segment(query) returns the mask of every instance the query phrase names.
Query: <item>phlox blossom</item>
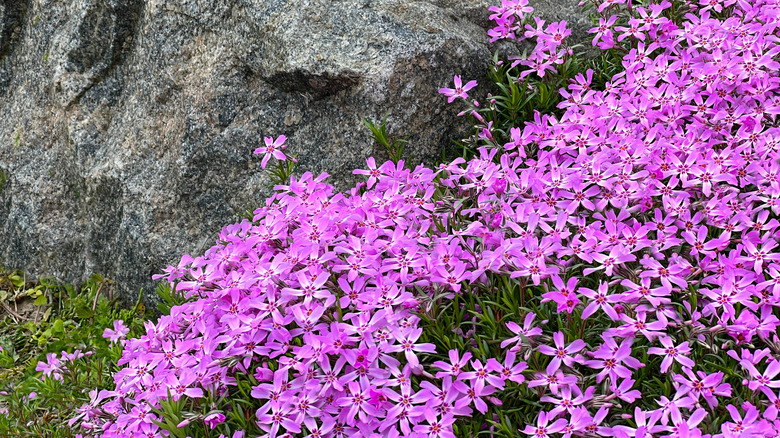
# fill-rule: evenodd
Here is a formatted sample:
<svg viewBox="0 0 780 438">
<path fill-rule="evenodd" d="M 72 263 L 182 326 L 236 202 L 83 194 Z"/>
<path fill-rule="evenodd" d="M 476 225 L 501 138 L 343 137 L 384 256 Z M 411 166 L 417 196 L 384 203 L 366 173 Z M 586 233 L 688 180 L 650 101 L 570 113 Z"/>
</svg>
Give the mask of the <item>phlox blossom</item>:
<svg viewBox="0 0 780 438">
<path fill-rule="evenodd" d="M 264 154 L 261 163 L 261 168 L 265 169 L 266 166 L 270 158 L 273 157 L 284 162 L 287 158 L 283 151 L 285 148 L 284 144 L 287 138 L 285 135 L 281 135 L 274 140 L 272 137 L 264 137 L 265 146 L 258 148 L 254 151 L 254 154 Z"/>
<path fill-rule="evenodd" d="M 440 88 L 439 91 L 440 94 L 444 94 L 448 98 L 448 102 L 451 103 L 457 98 L 467 99 L 468 97 L 467 91 L 477 86 L 477 82 L 474 80 L 468 81 L 465 85 L 463 84 L 460 76 L 456 75 L 455 74 L 454 79 L 455 89 L 447 88 Z"/>
</svg>

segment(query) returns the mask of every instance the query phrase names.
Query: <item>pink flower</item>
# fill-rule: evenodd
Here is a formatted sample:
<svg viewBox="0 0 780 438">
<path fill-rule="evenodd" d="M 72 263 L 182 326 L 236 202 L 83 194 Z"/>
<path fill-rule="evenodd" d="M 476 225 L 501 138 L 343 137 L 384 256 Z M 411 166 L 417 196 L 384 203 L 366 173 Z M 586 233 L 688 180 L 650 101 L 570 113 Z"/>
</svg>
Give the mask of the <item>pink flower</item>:
<svg viewBox="0 0 780 438">
<path fill-rule="evenodd" d="M 456 75 L 455 74 L 454 79 L 455 89 L 445 88 L 440 88 L 439 93 L 444 95 L 448 97 L 448 103 L 452 103 L 455 99 L 459 97 L 464 99 L 468 98 L 467 91 L 477 86 L 477 82 L 474 79 L 463 85 L 460 76 Z"/>
<path fill-rule="evenodd" d="M 124 339 L 129 332 L 131 330 L 125 326 L 123 320 L 116 320 L 113 324 L 114 328 L 113 330 L 106 328 L 103 334 L 103 338 L 108 338 L 112 344 Z"/>
<path fill-rule="evenodd" d="M 536 336 L 542 334 L 542 329 L 538 327 L 533 327 L 533 323 L 536 316 L 533 312 L 529 312 L 525 317 L 523 327 L 520 327 L 517 323 L 510 321 L 506 323 L 508 329 L 517 335 L 517 336 L 502 341 L 501 348 L 504 348 L 509 345 L 515 343 L 522 344 L 524 339 L 531 339 Z"/>
<path fill-rule="evenodd" d="M 449 354 L 450 363 L 442 361 L 437 361 L 433 363 L 433 366 L 442 370 L 435 375 L 439 378 L 449 375 L 458 378 L 462 371 L 463 371 L 472 355 L 471 353 L 467 352 L 460 356 L 458 350 L 450 350 L 448 354 Z"/>
<path fill-rule="evenodd" d="M 691 352 L 688 341 L 683 342 L 679 346 L 675 346 L 671 338 L 667 336 L 660 339 L 661 342 L 665 348 L 652 347 L 648 349 L 648 354 L 663 355 L 663 360 L 661 364 L 661 372 L 664 373 L 670 368 L 673 362 L 677 362 L 686 367 L 691 368 L 695 366 L 694 362 L 689 358 L 686 355 Z"/>
<path fill-rule="evenodd" d="M 618 321 L 620 317 L 613 307 L 612 303 L 617 303 L 621 301 L 621 297 L 618 295 L 608 295 L 609 283 L 603 282 L 599 285 L 598 292 L 588 288 L 580 288 L 580 293 L 586 297 L 591 299 L 591 301 L 585 308 L 582 313 L 581 318 L 586 319 L 595 313 L 599 309 L 603 310 L 613 321 Z"/>
<path fill-rule="evenodd" d="M 285 135 L 281 135 L 275 140 L 271 137 L 264 137 L 265 147 L 257 148 L 254 152 L 254 154 L 264 154 L 261 164 L 261 168 L 265 169 L 266 166 L 270 158 L 273 157 L 282 161 L 286 160 L 286 155 L 282 152 L 285 148 L 284 144 L 287 138 Z"/>
<path fill-rule="evenodd" d="M 565 428 L 567 421 L 562 418 L 555 420 L 552 424 L 548 424 L 551 420 L 555 419 L 555 414 L 543 412 L 540 412 L 535 426 L 531 425 L 526 425 L 522 431 L 524 434 L 533 436 L 533 438 L 547 438 L 559 432 Z"/>
<path fill-rule="evenodd" d="M 572 367 L 575 361 L 580 360 L 572 355 L 585 347 L 585 342 L 580 339 L 575 340 L 567 346 L 565 345 L 564 338 L 564 334 L 561 332 L 555 332 L 553 336 L 555 348 L 545 345 L 539 345 L 539 352 L 552 357 L 551 363 L 556 369 L 562 363 L 569 367 Z"/>
<path fill-rule="evenodd" d="M 208 415 L 204 418 L 204 422 L 211 428 L 209 429 L 214 429 L 221 423 L 225 421 L 225 415 L 220 412 L 216 412 Z"/>
</svg>

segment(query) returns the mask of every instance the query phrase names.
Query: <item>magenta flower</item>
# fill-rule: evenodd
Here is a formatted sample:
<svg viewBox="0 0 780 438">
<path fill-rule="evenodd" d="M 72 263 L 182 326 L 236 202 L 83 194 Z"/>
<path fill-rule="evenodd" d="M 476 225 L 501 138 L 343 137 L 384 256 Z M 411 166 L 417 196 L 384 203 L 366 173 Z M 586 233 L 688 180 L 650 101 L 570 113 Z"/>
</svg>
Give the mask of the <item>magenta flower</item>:
<svg viewBox="0 0 780 438">
<path fill-rule="evenodd" d="M 490 386 L 486 386 L 481 388 L 478 386 L 476 381 L 472 381 L 472 386 L 468 388 L 465 394 L 466 397 L 460 401 L 455 402 L 455 409 L 463 409 L 473 404 L 474 406 L 480 413 L 485 414 L 488 410 L 488 404 L 481 398 L 484 397 L 489 396 L 495 392 L 497 388 Z M 500 404 L 499 400 L 494 397 L 491 400 L 496 404 Z"/>
<path fill-rule="evenodd" d="M 374 157 L 369 157 L 367 160 L 368 170 L 358 169 L 354 170 L 352 174 L 368 175 L 369 177 L 367 183 L 367 189 L 371 189 L 381 177 L 382 173 L 382 169 L 376 166 Z"/>
<path fill-rule="evenodd" d="M 606 275 L 610 276 L 613 274 L 613 270 L 618 266 L 627 262 L 636 260 L 636 256 L 633 254 L 629 254 L 626 249 L 618 246 L 611 249 L 609 254 L 604 254 L 596 253 L 592 254 L 593 259 L 601 264 L 601 267 L 592 268 L 588 268 L 583 271 L 584 275 L 588 275 L 604 268 Z"/>
<path fill-rule="evenodd" d="M 106 328 L 103 334 L 103 337 L 108 339 L 112 343 L 116 343 L 124 339 L 129 332 L 131 330 L 125 326 L 123 320 L 116 320 L 113 324 L 114 329 L 113 330 Z"/>
<path fill-rule="evenodd" d="M 206 416 L 203 421 L 208 425 L 210 429 L 214 429 L 221 423 L 225 422 L 225 415 L 220 412 L 216 412 Z"/>
<path fill-rule="evenodd" d="M 251 396 L 257 399 L 269 400 L 267 404 L 276 410 L 289 398 L 291 388 L 288 383 L 289 377 L 289 372 L 286 370 L 278 370 L 273 373 L 273 383 L 261 383 L 252 388 Z"/>
<path fill-rule="evenodd" d="M 593 418 L 590 415 L 587 408 L 581 407 L 572 409 L 568 422 L 560 432 L 563 438 L 571 438 L 576 433 L 585 431 L 592 423 Z"/>
<path fill-rule="evenodd" d="M 750 375 L 750 379 L 743 382 L 745 384 L 753 391 L 759 390 L 768 395 L 775 392 L 771 388 L 780 388 L 780 379 L 774 380 L 776 376 L 780 373 L 780 361 L 776 360 L 769 361 L 769 363 L 764 372 L 759 372 L 751 362 L 741 362 L 740 364 L 747 369 Z"/>
<path fill-rule="evenodd" d="M 535 426 L 531 425 L 526 425 L 522 432 L 527 435 L 531 435 L 535 438 L 549 438 L 552 434 L 556 434 L 565 428 L 567 421 L 562 418 L 557 419 L 551 424 L 547 424 L 556 417 L 553 413 L 540 412 Z"/>
<path fill-rule="evenodd" d="M 667 328 L 667 323 L 662 320 L 647 322 L 647 312 L 638 312 L 635 319 L 625 314 L 621 314 L 621 320 L 626 324 L 613 330 L 620 337 L 633 337 L 640 334 L 651 342 L 658 338 L 666 336 L 663 330 Z"/>
<path fill-rule="evenodd" d="M 168 375 L 167 382 L 168 387 L 171 388 L 171 394 L 175 401 L 184 395 L 191 398 L 202 398 L 204 394 L 202 389 L 191 385 L 195 384 L 197 377 L 195 373 L 189 369 L 183 369 L 180 376 Z"/>
<path fill-rule="evenodd" d="M 761 242 L 761 247 L 748 240 L 743 241 L 747 255 L 739 258 L 742 261 L 747 262 L 752 264 L 756 273 L 760 275 L 763 271 L 762 267 L 765 262 L 777 262 L 780 258 L 780 253 L 775 253 L 771 251 L 777 246 L 777 242 L 772 239 L 768 239 L 765 241 Z"/>
<path fill-rule="evenodd" d="M 778 413 L 780 413 L 780 397 L 773 391 L 766 393 L 768 400 L 768 404 L 766 409 L 763 414 L 766 419 L 774 421 L 778 419 Z"/>
<path fill-rule="evenodd" d="M 492 373 L 496 371 L 490 364 L 483 365 L 479 360 L 475 360 L 470 363 L 474 371 L 464 372 L 459 376 L 459 379 L 465 381 L 471 381 L 473 386 L 477 392 L 481 392 L 483 388 L 490 387 L 499 389 L 503 389 L 503 378 Z"/>
<path fill-rule="evenodd" d="M 412 329 L 408 335 L 402 336 L 399 331 L 396 334 L 396 344 L 387 347 L 386 352 L 403 352 L 407 360 L 413 367 L 419 365 L 419 361 L 415 353 L 431 353 L 435 352 L 435 345 L 428 343 L 416 343 L 416 342 L 422 333 L 422 329 Z"/>
<path fill-rule="evenodd" d="M 555 332 L 553 336 L 555 348 L 545 345 L 539 345 L 539 351 L 540 353 L 553 357 L 550 364 L 557 369 L 560 365 L 562 363 L 571 368 L 576 361 L 581 360 L 579 357 L 574 357 L 573 354 L 583 349 L 586 345 L 584 341 L 580 339 L 578 339 L 566 346 L 564 340 L 564 334 L 561 332 Z"/>
<path fill-rule="evenodd" d="M 728 405 L 727 409 L 731 417 L 731 421 L 725 422 L 722 426 L 722 430 L 737 434 L 744 436 L 758 435 L 765 430 L 759 421 L 759 412 L 756 407 L 747 402 L 742 406 L 744 412 L 744 417 L 734 405 Z M 701 408 L 694 414 L 698 413 L 695 417 L 698 421 L 692 425 L 694 426 L 706 416 L 706 412 Z"/>
<path fill-rule="evenodd" d="M 285 149 L 284 143 L 287 138 L 285 135 L 281 135 L 275 140 L 271 137 L 264 137 L 265 147 L 257 148 L 254 152 L 254 154 L 264 154 L 261 164 L 261 168 L 264 170 L 270 158 L 273 157 L 284 162 L 287 157 L 282 151 Z"/>
<path fill-rule="evenodd" d="M 414 431 L 429 437 L 436 438 L 455 438 L 455 436 L 451 429 L 451 425 L 456 421 L 453 415 L 449 414 L 441 418 L 437 418 L 437 417 L 432 410 L 426 410 L 424 416 L 428 424 L 422 424 L 414 426 Z"/>
<path fill-rule="evenodd" d="M 540 400 L 543 402 L 552 403 L 556 405 L 549 413 L 550 416 L 554 417 L 564 413 L 568 414 L 572 413 L 587 401 L 592 399 L 596 389 L 595 387 L 588 387 L 584 394 L 577 385 L 571 385 L 566 387 L 565 387 L 560 391 L 559 398 L 548 396 L 543 396 Z"/>
<path fill-rule="evenodd" d="M 467 91 L 477 86 L 477 82 L 474 80 L 470 81 L 463 85 L 460 76 L 456 75 L 455 74 L 454 79 L 455 89 L 443 88 L 439 89 L 439 93 L 444 95 L 448 97 L 448 103 L 452 103 L 455 99 L 459 97 L 464 99 L 468 98 Z"/>
<path fill-rule="evenodd" d="M 647 270 L 640 273 L 640 277 L 644 278 L 648 277 L 653 278 L 659 278 L 663 286 L 671 290 L 674 287 L 673 284 L 681 288 L 687 288 L 687 283 L 683 275 L 686 269 L 676 264 L 671 264 L 667 266 L 664 266 L 656 260 L 649 258 L 643 258 L 640 262 Z"/>
<path fill-rule="evenodd" d="M 661 355 L 664 357 L 661 364 L 661 372 L 664 373 L 669 369 L 674 362 L 679 362 L 682 366 L 692 368 L 696 364 L 687 356 L 691 351 L 688 341 L 682 342 L 679 346 L 675 346 L 672 339 L 667 336 L 659 339 L 665 348 L 652 347 L 648 349 L 648 354 L 654 354 Z"/>
<path fill-rule="evenodd" d="M 499 377 L 503 380 L 509 380 L 520 384 L 524 382 L 525 378 L 522 373 L 527 369 L 527 365 L 525 361 L 520 361 L 515 365 L 516 355 L 512 350 L 507 352 L 504 364 L 502 364 L 494 358 L 490 358 L 488 362 L 488 369 L 499 374 Z M 504 386 L 502 381 L 501 385 L 495 385 L 500 387 Z"/>
<path fill-rule="evenodd" d="M 451 363 L 447 363 L 443 361 L 437 361 L 433 363 L 433 366 L 442 370 L 435 375 L 439 378 L 449 375 L 455 378 L 458 378 L 472 356 L 468 351 L 461 356 L 457 350 L 450 350 L 448 354 Z"/>
<path fill-rule="evenodd" d="M 665 430 L 665 426 L 657 425 L 656 424 L 661 418 L 661 412 L 656 410 L 652 411 L 644 411 L 637 406 L 634 411 L 633 419 L 636 423 L 636 428 L 621 425 L 613 426 L 612 431 L 618 436 L 618 434 L 623 433 L 627 436 L 644 437 L 648 437 Z"/>
<path fill-rule="evenodd" d="M 296 433 L 301 432 L 300 422 L 292 418 L 292 405 L 289 403 L 283 403 L 274 408 L 269 404 L 257 411 L 256 416 L 258 426 L 262 429 L 267 432 L 269 437 L 275 438 L 280 431 L 280 429 L 285 432 Z"/>
<path fill-rule="evenodd" d="M 515 343 L 520 344 L 524 343 L 524 338 L 529 339 L 542 334 L 542 329 L 538 327 L 533 327 L 533 323 L 536 315 L 532 312 L 529 312 L 525 317 L 523 327 L 520 327 L 517 323 L 510 321 L 506 324 L 508 329 L 517 335 L 517 336 L 502 341 L 501 348 L 504 348 L 509 345 Z"/>
<path fill-rule="evenodd" d="M 633 403 L 642 396 L 640 391 L 632 389 L 636 381 L 629 378 L 621 381 L 619 385 L 616 385 L 615 382 L 612 382 L 610 389 L 615 396 L 620 399 L 628 403 Z"/>
<path fill-rule="evenodd" d="M 669 289 L 663 286 L 652 288 L 652 278 L 646 277 L 641 279 L 640 284 L 637 284 L 627 279 L 622 280 L 620 284 L 629 290 L 623 294 L 623 299 L 627 302 L 631 303 L 643 301 L 646 301 L 651 304 L 654 308 L 659 306 L 663 302 L 666 297 L 670 296 L 671 292 Z"/>
<path fill-rule="evenodd" d="M 328 435 L 335 425 L 335 420 L 331 417 L 325 416 L 319 419 L 322 423 L 318 424 L 315 418 L 309 417 L 305 417 L 303 421 L 311 437 L 323 437 Z"/>
<path fill-rule="evenodd" d="M 618 345 L 613 338 L 604 338 L 604 343 L 594 352 L 588 353 L 595 358 L 584 363 L 589 367 L 600 370 L 597 376 L 597 382 L 601 382 L 605 377 L 609 376 L 612 382 L 616 382 L 621 379 L 629 379 L 632 375 L 632 371 L 628 368 L 637 369 L 645 366 L 636 359 L 630 356 L 632 352 L 631 345 L 634 339 L 630 338 L 624 340 Z"/>
<path fill-rule="evenodd" d="M 64 380 L 62 374 L 65 370 L 64 365 L 58 358 L 56 353 L 49 353 L 46 355 L 47 361 L 45 362 L 40 361 L 36 366 L 35 371 L 42 371 L 44 376 L 50 376 L 54 379 L 63 382 Z"/>
<path fill-rule="evenodd" d="M 586 319 L 593 314 L 599 309 L 603 310 L 613 321 L 618 321 L 620 317 L 615 310 L 611 303 L 616 303 L 620 302 L 620 295 L 608 295 L 608 283 L 602 282 L 599 286 L 598 292 L 588 288 L 580 288 L 580 293 L 586 297 L 592 300 L 585 308 L 582 313 L 581 318 Z"/>
<path fill-rule="evenodd" d="M 370 396 L 369 391 L 361 387 L 360 383 L 354 382 L 350 382 L 348 386 L 349 388 L 349 395 L 336 400 L 336 404 L 344 408 L 339 416 L 339 420 L 345 422 L 346 424 L 353 425 L 358 421 L 365 422 L 368 415 L 375 416 L 379 413 L 374 406 L 370 403 Z"/>
<path fill-rule="evenodd" d="M 417 391 L 413 391 L 411 386 L 403 385 L 400 389 L 401 393 L 389 388 L 385 388 L 382 392 L 390 403 L 388 403 L 387 416 L 391 418 L 399 416 L 403 412 L 415 417 L 425 412 L 431 410 L 426 408 L 426 403 L 434 397 L 430 390 L 424 389 Z"/>
<path fill-rule="evenodd" d="M 542 386 L 548 387 L 553 394 L 558 394 L 561 387 L 566 387 L 569 385 L 576 384 L 577 380 L 577 377 L 573 375 L 565 375 L 554 363 L 549 363 L 545 371 L 535 374 L 535 379 L 528 382 L 528 387 L 531 388 Z"/>
<path fill-rule="evenodd" d="M 455 293 L 460 292 L 462 282 L 471 277 L 470 273 L 466 272 L 468 266 L 463 261 L 456 261 L 453 268 L 449 269 L 442 266 L 438 267 L 432 278 L 444 285 L 448 285 Z"/>
</svg>

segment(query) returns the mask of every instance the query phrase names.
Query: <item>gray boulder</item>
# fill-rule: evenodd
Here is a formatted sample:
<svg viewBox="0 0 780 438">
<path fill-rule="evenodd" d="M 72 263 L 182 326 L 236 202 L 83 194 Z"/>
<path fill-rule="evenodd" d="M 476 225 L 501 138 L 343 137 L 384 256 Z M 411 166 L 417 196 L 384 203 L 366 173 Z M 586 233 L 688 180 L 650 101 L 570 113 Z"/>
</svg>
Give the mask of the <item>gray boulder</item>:
<svg viewBox="0 0 780 438">
<path fill-rule="evenodd" d="M 34 276 L 52 276 L 63 281 L 79 281 L 96 271 L 116 281 L 118 296 L 129 303 L 140 288 L 152 289 L 151 276 L 186 253 L 196 254 L 212 244 L 216 231 L 238 219 L 237 213 L 262 203 L 269 192 L 267 180 L 252 152 L 266 136 L 288 135 L 289 152 L 298 154 L 302 171 L 327 172 L 338 189 L 354 185 L 353 168 L 364 166 L 367 156 L 387 156 L 373 144 L 361 122 L 363 117 L 380 118 L 387 110 L 391 137 L 414 133 L 410 147 L 417 161 L 434 162 L 444 148 L 463 133 L 463 122 L 454 116 L 460 107 L 447 105 L 436 89 L 450 85 L 454 73 L 482 80 L 493 48 L 487 42 L 487 0 L 0 0 L 0 266 L 23 269 Z M 562 13 L 557 1 L 581 18 L 571 0 L 547 0 L 532 3 L 541 15 Z"/>
</svg>

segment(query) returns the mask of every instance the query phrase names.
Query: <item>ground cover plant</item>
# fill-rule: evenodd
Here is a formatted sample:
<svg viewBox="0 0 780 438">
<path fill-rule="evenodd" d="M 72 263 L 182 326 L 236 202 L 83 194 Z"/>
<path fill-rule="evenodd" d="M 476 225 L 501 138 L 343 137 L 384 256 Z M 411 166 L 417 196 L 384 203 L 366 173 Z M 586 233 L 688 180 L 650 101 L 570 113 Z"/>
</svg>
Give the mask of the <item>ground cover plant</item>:
<svg viewBox="0 0 780 438">
<path fill-rule="evenodd" d="M 0 437 L 16 438 L 25 437 L 73 437 L 74 433 L 67 426 L 68 421 L 79 413 L 77 409 L 99 393 L 113 388 L 113 376 L 118 368 L 116 364 L 121 355 L 121 346 L 115 341 L 126 335 L 139 336 L 145 320 L 152 314 L 147 314 L 139 303 L 131 309 L 120 309 L 112 297 L 112 282 L 99 275 L 94 275 L 80 286 L 57 283 L 46 279 L 31 282 L 21 272 L 0 270 Z"/>
<path fill-rule="evenodd" d="M 641 2 L 617 0 L 590 3 L 598 17 L 593 42 L 606 52 L 595 61 L 578 60 L 566 44 L 567 25 L 537 20 L 524 0 L 507 0 L 492 9 L 492 38 L 529 39 L 535 45 L 527 56 L 494 62 L 488 99 L 477 103 L 468 95 L 478 84 L 460 76 L 440 91 L 449 101 L 462 103 L 476 134 L 462 143 L 464 156 L 436 168 L 406 167 L 399 154 L 385 164 L 367 160 L 366 182 L 345 193 L 336 193 L 322 175 L 294 175 L 285 152 L 285 137 L 269 138 L 255 153 L 282 161 L 275 194 L 247 220 L 223 228 L 217 244 L 198 257 L 186 255 L 163 275 L 175 305 L 140 337 L 124 340 L 113 390 L 97 394 L 72 420 L 85 436 L 138 437 L 372 436 L 691 437 L 775 437 L 779 435 L 780 341 L 777 336 L 780 289 L 778 145 L 778 1 Z M 528 103 L 555 98 L 546 90 L 567 69 L 576 71 L 553 111 L 535 113 Z M 51 360 L 40 368 L 56 368 Z"/>
</svg>

